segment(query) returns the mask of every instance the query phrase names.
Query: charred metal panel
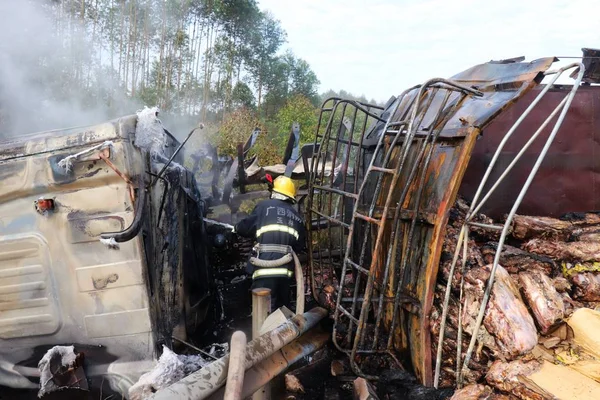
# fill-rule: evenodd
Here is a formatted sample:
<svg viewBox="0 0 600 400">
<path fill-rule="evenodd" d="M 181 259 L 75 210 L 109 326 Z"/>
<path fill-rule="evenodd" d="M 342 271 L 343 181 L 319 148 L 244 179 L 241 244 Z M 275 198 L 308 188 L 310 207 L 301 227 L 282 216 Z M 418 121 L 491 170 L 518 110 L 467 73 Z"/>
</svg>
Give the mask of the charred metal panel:
<svg viewBox="0 0 600 400">
<path fill-rule="evenodd" d="M 321 196 L 332 196 L 332 188 L 323 186 L 326 167 L 318 174 L 319 160 L 312 162 L 310 199 L 313 209 L 312 226 L 322 226 L 313 214 L 319 215 L 327 227 L 337 224 L 343 234 L 312 235 L 311 241 L 340 241 L 347 237 L 343 258 L 336 263 L 342 267 L 334 270 L 336 278 L 328 291 L 335 291 L 334 342 L 342 350 L 348 353 L 355 372 L 375 378 L 374 373 L 383 360 L 372 356 L 387 355 L 385 362 L 397 367 L 410 366 L 425 385 L 432 385 L 432 367 L 430 347 L 429 318 L 445 225 L 476 140 L 482 129 L 527 91 L 541 81 L 544 71 L 554 62 L 552 57 L 528 63 L 515 62 L 493 62 L 474 67 L 455 76 L 451 80 L 435 79 L 407 91 L 389 104 L 387 118 L 379 117 L 373 128 L 356 146 L 363 168 L 354 170 L 359 178 L 353 191 L 339 194 L 355 201 L 351 220 L 343 221 L 339 215 L 332 213 L 331 201 L 318 200 Z M 320 155 L 324 161 L 327 154 L 322 147 L 328 145 L 334 148 L 344 142 L 335 134 L 344 130 L 340 121 L 327 128 L 330 133 L 317 135 L 317 144 L 323 142 Z M 342 168 L 343 162 L 332 160 L 330 171 Z M 310 266 L 323 268 L 313 257 Z"/>
<path fill-rule="evenodd" d="M 549 150 L 519 209 L 520 213 L 530 215 L 559 216 L 568 212 L 594 210 L 600 210 L 600 164 L 597 159 L 600 154 L 600 86 L 582 86 L 578 90 L 564 121 L 561 130 Z M 483 131 L 483 135 L 477 142 L 461 187 L 460 192 L 466 199 L 471 200 L 498 145 L 508 130 L 540 92 L 542 86 L 526 94 L 516 105 L 500 116 Z M 570 91 L 572 87 L 567 85 L 550 89 L 519 127 L 505 146 L 498 160 L 498 168 L 493 170 L 489 180 L 490 184 L 494 182 L 527 141 L 540 124 Z M 510 180 L 503 181 L 494 194 L 486 203 L 481 211 L 495 219 L 501 219 L 510 209 L 516 196 L 526 179 L 544 143 L 553 125 L 549 125 L 528 150 L 524 157 L 514 168 Z"/>
<path fill-rule="evenodd" d="M 104 382 L 122 393 L 152 366 L 161 342 L 169 344 L 172 334 L 184 339 L 206 322 L 212 304 L 211 275 L 206 256 L 203 219 L 204 207 L 191 175 L 174 162 L 163 178 L 168 187 L 157 185 L 153 190 L 154 198 L 140 195 L 167 157 L 173 154 L 177 141 L 168 134 L 162 156 L 151 160 L 145 151 L 134 146 L 137 117 L 131 116 L 93 127 L 45 132 L 0 142 L 0 285 L 0 357 L 4 362 L 0 367 L 0 385 L 25 388 L 32 387 L 38 359 L 30 366 L 33 349 L 75 343 L 79 352 L 86 344 L 118 356 L 109 361 L 86 354 L 92 386 L 98 387 Z M 117 249 L 108 247 L 99 240 L 102 233 L 127 229 L 136 218 L 148 216 L 145 232 L 119 244 Z M 65 157 L 82 153 L 72 159 L 67 170 L 62 163 Z M 40 199 L 53 206 L 40 208 Z M 35 369 L 18 367 L 26 364 Z"/>
<path fill-rule="evenodd" d="M 149 267 L 147 272 L 150 303 L 157 352 L 162 344 L 173 347 L 173 335 L 185 340 L 183 336 L 198 333 L 204 324 L 209 322 L 214 305 L 215 286 L 207 253 L 207 242 L 203 218 L 205 210 L 195 183 L 195 179 L 190 172 L 179 167 L 172 167 L 165 172 L 162 179 L 151 189 L 147 216 L 144 220 L 142 231 L 145 247 L 145 254 Z"/>
</svg>

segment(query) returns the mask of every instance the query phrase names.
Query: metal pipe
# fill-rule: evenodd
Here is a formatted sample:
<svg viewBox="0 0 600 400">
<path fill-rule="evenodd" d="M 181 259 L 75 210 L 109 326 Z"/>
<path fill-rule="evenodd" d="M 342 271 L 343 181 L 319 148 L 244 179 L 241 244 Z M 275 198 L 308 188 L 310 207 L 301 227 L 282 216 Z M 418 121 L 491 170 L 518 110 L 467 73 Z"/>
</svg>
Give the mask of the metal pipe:
<svg viewBox="0 0 600 400">
<path fill-rule="evenodd" d="M 271 309 L 271 290 L 267 288 L 257 288 L 252 290 L 252 338 L 255 339 L 259 337 L 261 328 L 269 313 Z"/>
<path fill-rule="evenodd" d="M 564 106 L 568 98 L 569 97 L 565 97 L 530 138 L 513 159 L 509 165 L 505 169 L 499 178 L 495 181 L 494 185 L 490 188 L 485 196 L 479 202 L 476 207 L 468 216 L 468 221 L 481 210 L 483 206 L 502 182 L 512 169 L 525 153 L 550 122 Z"/>
<path fill-rule="evenodd" d="M 252 338 L 255 339 L 259 337 L 261 329 L 271 310 L 271 290 L 267 288 L 257 288 L 252 290 Z M 271 396 L 271 389 L 268 383 L 253 394 L 252 399 L 255 400 L 270 400 Z"/>
<path fill-rule="evenodd" d="M 529 175 L 512 208 L 507 218 L 499 240 L 498 245 L 490 275 L 482 300 L 469 346 L 466 353 L 461 373 L 457 379 L 458 384 L 462 383 L 463 372 L 467 369 L 475 344 L 481 324 L 483 320 L 493 285 L 496 271 L 504 242 L 513 218 L 531 183 L 544 159 L 547 152 L 561 126 L 564 119 L 582 79 L 585 68 L 582 63 L 575 63 L 560 69 L 561 73 L 567 70 L 575 67 L 579 67 L 579 74 L 569 94 L 567 95 L 568 99 L 557 120 Z"/>
<path fill-rule="evenodd" d="M 123 243 L 133 239 L 140 231 L 143 224 L 145 213 L 144 214 L 146 199 L 146 189 L 144 186 L 143 174 L 138 177 L 138 194 L 135 206 L 134 218 L 130 226 L 125 229 L 125 230 L 117 232 L 105 232 L 100 235 L 101 238 L 107 240 L 113 239 L 118 243 Z"/>
<path fill-rule="evenodd" d="M 305 298 L 304 277 L 302 267 L 299 259 L 296 253 L 292 251 L 295 267 L 296 289 L 296 314 L 300 314 L 304 313 L 305 303 Z"/>
<path fill-rule="evenodd" d="M 330 333 L 324 332 L 319 328 L 314 328 L 296 340 L 281 349 L 265 360 L 257 364 L 246 371 L 242 392 L 242 398 L 246 398 L 250 396 L 258 390 L 262 386 L 269 382 L 299 360 L 309 355 L 324 346 L 328 341 L 330 337 Z M 223 398 L 223 389 L 221 388 L 214 394 L 207 399 L 211 400 L 219 400 Z"/>
<path fill-rule="evenodd" d="M 509 130 L 498 145 L 490 163 L 486 170 L 478 188 L 473 198 L 470 209 L 466 216 L 468 221 L 470 216 L 477 212 L 475 209 L 477 203 L 487 181 L 505 145 L 512 135 L 524 120 L 555 83 L 559 76 L 557 75 L 546 85 L 538 95 L 521 115 Z"/>
<path fill-rule="evenodd" d="M 231 341 L 230 360 L 228 368 L 227 381 L 224 393 L 223 400 L 239 400 L 243 398 L 241 395 L 242 389 L 244 382 L 245 371 L 244 366 L 246 350 L 246 335 L 241 331 L 236 331 L 232 336 Z"/>
<path fill-rule="evenodd" d="M 264 334 L 248 343 L 246 350 L 245 366 L 246 370 L 263 361 L 282 348 L 315 326 L 320 321 L 327 316 L 327 311 L 323 308 L 317 307 L 301 315 L 297 315 L 276 328 Z M 166 400 L 182 398 L 193 400 L 205 399 L 225 384 L 227 377 L 227 370 L 230 355 L 226 355 L 168 387 L 157 392 L 150 399 L 155 400 Z"/>
<path fill-rule="evenodd" d="M 179 146 L 172 155 L 159 172 L 153 181 L 149 184 L 148 188 L 154 186 L 157 182 L 162 176 L 162 175 L 172 162 L 173 160 L 184 146 L 191 137 L 195 131 L 200 129 L 200 130 L 204 128 L 204 124 L 200 124 L 200 126 L 196 127 L 190 131 L 186 138 Z"/>
</svg>

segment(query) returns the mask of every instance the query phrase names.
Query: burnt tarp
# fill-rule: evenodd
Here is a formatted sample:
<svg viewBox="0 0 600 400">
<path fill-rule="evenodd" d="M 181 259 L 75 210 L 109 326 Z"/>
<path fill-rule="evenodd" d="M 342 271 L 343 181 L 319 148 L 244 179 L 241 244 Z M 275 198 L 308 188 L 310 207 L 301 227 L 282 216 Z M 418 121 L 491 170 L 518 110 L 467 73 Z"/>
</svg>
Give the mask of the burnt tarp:
<svg viewBox="0 0 600 400">
<path fill-rule="evenodd" d="M 530 62 L 491 62 L 475 66 L 454 76 L 449 80 L 435 79 L 407 91 L 392 101 L 374 124 L 380 127 L 364 135 L 350 136 L 361 144 L 355 156 L 361 160 L 352 175 L 360 181 L 340 194 L 351 200 L 355 206 L 351 221 L 341 221 L 341 240 L 319 232 L 310 232 L 314 240 L 342 243 L 342 268 L 334 269 L 337 276 L 333 285 L 324 292 L 335 290 L 334 341 L 338 348 L 348 354 L 354 371 L 361 375 L 376 379 L 377 371 L 386 363 L 411 368 L 424 385 L 432 385 L 431 338 L 429 320 L 445 228 L 450 208 L 454 202 L 474 146 L 483 128 L 543 79 L 544 73 L 556 59 L 546 58 Z M 319 175 L 311 171 L 311 197 L 308 202 L 314 210 L 311 216 L 327 220 L 329 230 L 340 214 L 339 209 L 332 213 L 331 202 L 319 201 L 327 191 L 337 190 L 318 181 Z M 333 118 L 328 132 L 317 135 L 317 142 L 329 141 L 339 131 Z M 393 116 L 388 119 L 381 117 L 386 113 Z"/>
<path fill-rule="evenodd" d="M 177 164 L 173 164 L 150 190 L 146 216 L 142 232 L 144 241 L 145 256 L 148 264 L 148 283 L 150 308 L 157 353 L 163 344 L 173 349 L 173 336 L 184 340 L 189 336 L 202 335 L 214 320 L 216 287 L 214 283 L 212 268 L 208 260 L 208 242 L 203 219 L 205 212 L 205 205 L 201 198 L 192 173 Z M 148 157 L 149 168 L 155 171 L 162 166 L 154 162 Z"/>
<path fill-rule="evenodd" d="M 600 210 L 600 165 L 597 158 L 600 153 L 600 124 L 597 117 L 600 113 L 600 86 L 583 86 L 579 88 L 559 132 L 544 159 L 519 208 L 520 214 L 558 217 L 568 212 L 579 211 Z M 538 95 L 543 84 L 529 92 L 516 104 L 497 118 L 485 129 L 476 144 L 459 193 L 470 202 L 499 144 L 509 129 Z M 494 182 L 551 112 L 565 97 L 573 87 L 554 85 L 519 126 L 504 147 L 487 182 Z M 541 134 L 511 171 L 510 179 L 505 179 L 480 211 L 495 219 L 500 219 L 509 212 L 551 130 L 551 124 Z"/>
</svg>

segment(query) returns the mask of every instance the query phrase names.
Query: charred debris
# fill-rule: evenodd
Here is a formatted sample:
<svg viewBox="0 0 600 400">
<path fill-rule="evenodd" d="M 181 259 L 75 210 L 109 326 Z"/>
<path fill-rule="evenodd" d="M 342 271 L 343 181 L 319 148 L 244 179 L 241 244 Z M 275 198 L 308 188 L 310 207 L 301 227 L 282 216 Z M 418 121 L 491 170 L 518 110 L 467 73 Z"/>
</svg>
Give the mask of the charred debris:
<svg viewBox="0 0 600 400">
<path fill-rule="evenodd" d="M 93 239 L 114 254 L 138 242 L 148 322 L 148 352 L 139 352 L 134 345 L 117 349 L 131 355 L 115 355 L 108 342 L 75 334 L 40 340 L 40 355 L 57 344 L 40 362 L 42 396 L 66 389 L 107 393 L 104 371 L 94 371 L 94 365 L 112 366 L 135 357 L 152 362 L 129 376 L 129 384 L 111 381 L 109 389 L 134 399 L 175 398 L 185 392 L 193 398 L 223 398 L 229 360 L 243 360 L 246 373 L 240 394 L 251 395 L 289 367 L 293 370 L 271 390 L 288 398 L 511 399 L 596 398 L 600 390 L 600 312 L 596 311 L 600 297 L 600 216 L 586 211 L 589 201 L 554 203 L 554 198 L 534 192 L 537 176 L 551 177 L 545 157 L 553 154 L 555 138 L 579 117 L 568 112 L 585 106 L 573 99 L 594 91 L 596 68 L 592 58 L 553 70 L 554 57 L 525 62 L 522 58 L 482 63 L 447 79 L 435 78 L 391 98 L 383 107 L 333 97 L 323 102 L 314 143 L 300 146 L 300 126 L 294 125 L 279 165 L 262 166 L 251 150 L 260 131 L 252 132 L 233 158 L 219 157 L 218 150 L 207 144 L 190 156 L 194 166 L 185 169 L 180 144 L 160 123 L 154 108 L 111 123 L 116 136 L 98 135 L 99 130 L 62 133 L 69 145 L 42 150 L 57 186 L 92 178 L 93 167 L 80 177 L 81 161 L 97 163 L 121 181 L 131 219 L 118 230 L 97 232 Z M 298 207 L 305 213 L 309 237 L 307 254 L 299 255 L 305 267 L 306 288 L 307 313 L 286 315 L 261 337 L 248 339 L 243 358 L 228 354 L 227 343 L 235 330 L 250 331 L 250 281 L 243 268 L 253 243 L 226 234 L 228 226 L 243 217 L 242 202 L 268 197 L 268 178 L 286 174 L 299 183 Z M 1 162 L 18 172 L 20 159 L 33 154 L 35 140 L 48 143 L 50 133 L 3 144 Z M 59 195 L 39 198 L 35 213 L 49 217 L 66 204 Z M 14 371 L 38 368 L 39 354 L 6 358 Z M 70 211 L 74 227 L 91 235 L 86 213 Z M 111 288 L 120 278 L 109 275 L 94 278 L 93 291 Z M 114 143 L 122 140 L 136 147 L 123 149 L 124 158 L 113 159 Z M 554 174 L 586 169 L 581 164 L 555 167 Z M 572 86 L 555 85 L 557 78 L 571 74 Z M 555 187 L 553 193 L 573 195 L 573 186 Z M 73 343 L 95 344 L 101 350 L 91 352 Z M 522 204 L 529 215 L 517 214 Z M 111 341 L 121 334 L 111 331 Z"/>
</svg>

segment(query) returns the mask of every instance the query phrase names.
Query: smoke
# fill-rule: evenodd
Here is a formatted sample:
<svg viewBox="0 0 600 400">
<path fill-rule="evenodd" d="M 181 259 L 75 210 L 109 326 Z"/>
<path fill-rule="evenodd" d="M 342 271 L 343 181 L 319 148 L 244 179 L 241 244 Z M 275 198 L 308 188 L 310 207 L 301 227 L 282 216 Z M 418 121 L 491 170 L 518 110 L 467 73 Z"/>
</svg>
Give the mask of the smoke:
<svg viewBox="0 0 600 400">
<path fill-rule="evenodd" d="M 94 45 L 89 29 L 82 27 L 76 17 L 57 13 L 64 10 L 57 1 L 31 0 L 0 0 L 0 138 L 14 136 L 31 132 L 99 123 L 115 117 L 135 113 L 142 105 L 126 96 L 119 84 L 117 73 L 102 62 L 102 48 Z"/>
</svg>

